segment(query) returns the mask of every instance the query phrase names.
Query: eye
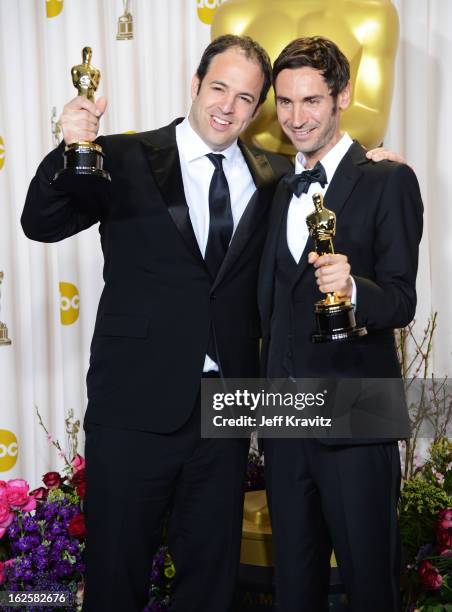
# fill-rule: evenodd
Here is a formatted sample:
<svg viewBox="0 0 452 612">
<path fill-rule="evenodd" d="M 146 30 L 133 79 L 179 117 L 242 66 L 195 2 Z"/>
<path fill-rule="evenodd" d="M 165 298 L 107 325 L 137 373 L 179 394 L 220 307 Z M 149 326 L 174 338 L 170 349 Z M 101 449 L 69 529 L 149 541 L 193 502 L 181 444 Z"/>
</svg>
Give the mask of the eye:
<svg viewBox="0 0 452 612">
<path fill-rule="evenodd" d="M 248 104 L 252 104 L 252 100 L 249 97 L 245 96 L 239 96 L 241 100 L 242 100 Z"/>
<path fill-rule="evenodd" d="M 278 105 L 283 107 L 287 107 L 290 103 L 290 100 L 289 100 L 285 98 L 278 98 L 277 101 Z"/>
</svg>

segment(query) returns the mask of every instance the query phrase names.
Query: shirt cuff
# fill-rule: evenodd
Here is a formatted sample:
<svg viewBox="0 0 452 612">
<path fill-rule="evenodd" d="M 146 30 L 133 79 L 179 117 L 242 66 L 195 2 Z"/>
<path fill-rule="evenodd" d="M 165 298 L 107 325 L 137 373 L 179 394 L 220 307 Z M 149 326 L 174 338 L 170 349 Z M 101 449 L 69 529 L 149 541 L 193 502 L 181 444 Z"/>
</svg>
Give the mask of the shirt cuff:
<svg viewBox="0 0 452 612">
<path fill-rule="evenodd" d="M 351 277 L 352 285 L 352 291 L 351 302 L 355 310 L 356 310 L 357 302 L 357 289 L 355 281 L 353 277 Z"/>
</svg>

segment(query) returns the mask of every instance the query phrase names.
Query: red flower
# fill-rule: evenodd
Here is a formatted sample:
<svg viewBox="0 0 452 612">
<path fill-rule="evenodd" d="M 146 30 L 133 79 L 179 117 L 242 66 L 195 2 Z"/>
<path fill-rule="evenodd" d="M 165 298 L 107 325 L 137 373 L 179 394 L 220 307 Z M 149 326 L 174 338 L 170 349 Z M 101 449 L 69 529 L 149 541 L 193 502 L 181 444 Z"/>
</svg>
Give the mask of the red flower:
<svg viewBox="0 0 452 612">
<path fill-rule="evenodd" d="M 43 487 L 38 487 L 28 494 L 36 500 L 46 500 L 48 495 L 48 489 L 47 489 Z"/>
<path fill-rule="evenodd" d="M 63 483 L 63 479 L 58 472 L 49 472 L 44 475 L 42 480 L 48 489 L 54 489 L 59 487 Z"/>
<path fill-rule="evenodd" d="M 79 485 L 80 483 L 85 482 L 85 470 L 86 469 L 82 468 L 74 474 L 71 480 L 71 483 L 75 486 Z"/>
<path fill-rule="evenodd" d="M 76 490 L 79 497 L 79 498 L 83 500 L 85 498 L 86 490 L 86 484 L 83 480 L 83 482 L 81 482 L 77 485 Z"/>
<path fill-rule="evenodd" d="M 436 532 L 438 543 L 443 547 L 445 547 L 452 548 L 452 529 L 437 529 L 437 534 Z"/>
<path fill-rule="evenodd" d="M 440 529 L 451 529 L 452 527 L 452 508 L 442 509 L 438 514 L 437 523 L 437 527 Z"/>
<path fill-rule="evenodd" d="M 429 590 L 434 590 L 440 588 L 442 583 L 442 578 L 437 568 L 433 566 L 431 562 L 427 560 L 423 560 L 419 568 L 418 572 L 420 576 L 421 582 L 424 587 Z"/>
<path fill-rule="evenodd" d="M 68 525 L 68 531 L 71 536 L 83 539 L 86 537 L 86 530 L 84 518 L 84 514 L 80 514 L 73 517 L 70 521 Z"/>
</svg>

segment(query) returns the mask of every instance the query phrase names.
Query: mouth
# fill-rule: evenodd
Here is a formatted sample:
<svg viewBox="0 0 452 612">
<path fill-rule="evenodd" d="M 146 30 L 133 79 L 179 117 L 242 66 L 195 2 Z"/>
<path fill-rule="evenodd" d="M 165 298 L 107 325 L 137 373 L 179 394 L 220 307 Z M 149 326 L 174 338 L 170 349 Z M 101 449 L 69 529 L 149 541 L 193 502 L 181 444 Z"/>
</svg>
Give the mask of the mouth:
<svg viewBox="0 0 452 612">
<path fill-rule="evenodd" d="M 229 121 L 215 115 L 211 115 L 210 122 L 211 126 L 215 129 L 222 131 L 226 130 L 226 129 L 233 123 Z"/>
<path fill-rule="evenodd" d="M 295 136 L 297 138 L 305 138 L 311 135 L 312 132 L 318 128 L 314 127 L 306 129 L 301 129 L 293 128 L 292 126 L 291 131 Z"/>
</svg>

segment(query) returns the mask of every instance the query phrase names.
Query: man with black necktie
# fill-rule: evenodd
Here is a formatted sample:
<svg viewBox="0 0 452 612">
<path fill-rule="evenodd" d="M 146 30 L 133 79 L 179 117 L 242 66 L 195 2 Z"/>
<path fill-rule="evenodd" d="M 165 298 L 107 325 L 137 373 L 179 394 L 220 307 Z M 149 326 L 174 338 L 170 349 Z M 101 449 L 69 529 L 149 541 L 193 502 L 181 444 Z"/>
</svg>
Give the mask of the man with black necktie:
<svg viewBox="0 0 452 612">
<path fill-rule="evenodd" d="M 326 379 L 371 378 L 400 378 L 393 329 L 407 325 L 414 316 L 416 301 L 415 283 L 422 226 L 422 203 L 416 176 L 406 164 L 369 161 L 362 146 L 340 131 L 340 113 L 346 109 L 351 99 L 349 62 L 332 41 L 316 37 L 293 40 L 280 54 L 272 67 L 279 124 L 297 149 L 295 172 L 279 183 L 269 219 L 269 232 L 262 258 L 258 296 L 263 332 L 263 374 L 271 378 L 317 378 Z M 331 552 L 333 547 L 352 612 L 399 612 L 400 545 L 397 522 L 397 504 L 400 482 L 400 464 L 397 441 L 372 439 L 264 439 L 267 491 L 272 522 L 278 608 L 282 612 L 327 612 Z M 327 292 L 348 297 L 354 305 L 358 325 L 366 325 L 367 335 L 352 341 L 313 343 L 310 336 L 317 331 L 313 305 Z M 314 209 L 312 195 L 317 192 L 325 196 L 325 207 L 336 213 L 337 231 L 334 241 L 336 254 L 317 255 L 305 219 Z"/>
<path fill-rule="evenodd" d="M 31 183 L 22 218 L 24 231 L 31 239 L 54 243 L 98 222 L 105 262 L 104 271 L 105 286 L 99 304 L 87 380 L 89 401 L 85 419 L 87 486 L 86 509 L 87 531 L 87 565 L 84 608 L 85 612 L 139 612 L 147 603 L 152 556 L 160 542 L 166 512 L 171 508 L 167 539 L 176 568 L 171 609 L 180 612 L 225 612 L 231 608 L 239 559 L 244 481 L 249 441 L 200 439 L 200 380 L 202 376 L 257 377 L 260 328 L 257 307 L 257 272 L 266 229 L 268 210 L 276 182 L 291 166 L 287 159 L 250 150 L 237 137 L 257 115 L 271 83 L 271 66 L 266 52 L 251 39 L 224 35 L 207 46 L 192 82 L 192 106 L 188 117 L 156 131 L 97 138 L 106 155 L 105 165 L 113 180 L 106 197 L 59 193 L 51 180 L 62 165 L 63 144 L 45 158 Z M 65 143 L 95 139 L 105 100 L 93 104 L 78 97 L 66 105 L 61 120 Z"/>
</svg>

